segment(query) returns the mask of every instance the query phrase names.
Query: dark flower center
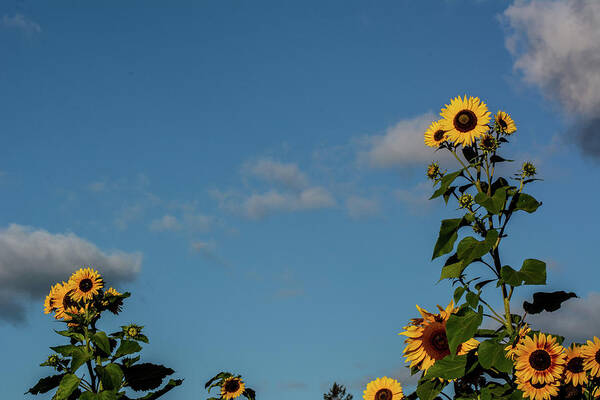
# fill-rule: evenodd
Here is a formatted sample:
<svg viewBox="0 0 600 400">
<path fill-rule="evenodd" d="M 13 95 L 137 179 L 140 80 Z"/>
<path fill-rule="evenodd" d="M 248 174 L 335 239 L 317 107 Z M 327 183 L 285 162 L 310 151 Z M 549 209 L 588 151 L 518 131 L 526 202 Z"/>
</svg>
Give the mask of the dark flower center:
<svg viewBox="0 0 600 400">
<path fill-rule="evenodd" d="M 422 339 L 423 347 L 427 354 L 427 355 L 436 360 L 439 360 L 450 354 L 444 322 L 433 322 L 424 328 Z"/>
<path fill-rule="evenodd" d="M 566 385 L 562 387 L 563 391 L 563 395 L 565 399 L 575 399 L 580 398 L 580 397 L 582 393 L 582 388 L 578 386 L 577 387 L 570 385 Z"/>
<path fill-rule="evenodd" d="M 230 380 L 225 384 L 225 388 L 226 392 L 231 393 L 238 391 L 240 387 L 239 381 L 234 379 L 235 380 Z"/>
<path fill-rule="evenodd" d="M 538 371 L 542 371 L 548 369 L 551 365 L 551 358 L 547 351 L 543 350 L 536 350 L 530 355 L 529 359 L 529 363 L 531 367 Z"/>
<path fill-rule="evenodd" d="M 392 392 L 388 389 L 384 389 L 386 388 L 378 390 L 375 395 L 375 400 L 391 400 L 393 396 Z"/>
<path fill-rule="evenodd" d="M 457 113 L 454 119 L 454 126 L 458 131 L 463 132 L 467 132 L 472 130 L 476 127 L 477 123 L 477 118 L 475 114 L 470 110 L 462 110 L 458 113 Z"/>
<path fill-rule="evenodd" d="M 70 297 L 70 295 L 69 295 L 71 292 L 68 293 L 64 295 L 62 303 L 63 304 L 63 308 L 66 309 L 72 306 L 75 306 L 76 304 Z"/>
<path fill-rule="evenodd" d="M 598 350 L 595 355 L 595 360 L 599 365 L 600 363 L 600 350 Z"/>
<path fill-rule="evenodd" d="M 532 383 L 532 386 L 537 389 L 545 388 L 546 384 L 545 382 L 540 382 L 538 383 Z"/>
<path fill-rule="evenodd" d="M 583 358 L 581 357 L 573 357 L 567 364 L 567 370 L 573 373 L 578 373 L 583 372 Z"/>
<path fill-rule="evenodd" d="M 501 127 L 502 129 L 506 129 L 507 127 L 507 123 L 501 118 L 499 118 L 498 123 Z"/>
<path fill-rule="evenodd" d="M 443 130 L 439 130 L 434 133 L 433 137 L 436 142 L 439 141 L 440 141 L 444 138 L 444 134 L 445 132 Z"/>
<path fill-rule="evenodd" d="M 85 293 L 91 290 L 93 286 L 93 282 L 88 278 L 84 278 L 86 279 L 82 279 L 79 284 L 79 289 L 83 292 Z"/>
</svg>

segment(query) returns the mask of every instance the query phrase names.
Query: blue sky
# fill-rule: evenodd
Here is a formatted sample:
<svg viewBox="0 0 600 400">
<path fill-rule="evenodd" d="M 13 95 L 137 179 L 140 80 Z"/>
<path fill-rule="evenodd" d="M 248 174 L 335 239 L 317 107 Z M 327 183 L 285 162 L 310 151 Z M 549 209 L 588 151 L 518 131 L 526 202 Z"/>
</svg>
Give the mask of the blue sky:
<svg viewBox="0 0 600 400">
<path fill-rule="evenodd" d="M 453 1 L 181 2 L 172 7 L 156 1 L 54 2 L 0 2 L 0 137 L 0 190 L 4 204 L 0 217 L 0 329 L 6 362 L 0 364 L 6 398 L 17 398 L 48 371 L 37 366 L 61 340 L 52 330 L 60 327 L 41 311 L 43 298 L 54 281 L 67 278 L 78 265 L 91 263 L 119 290 L 133 292 L 119 318 L 106 318 L 102 327 L 109 332 L 130 321 L 143 325 L 150 342 L 141 354 L 148 362 L 163 362 L 186 381 L 165 398 L 176 400 L 208 397 L 202 384 L 221 369 L 240 373 L 263 400 L 320 398 L 334 380 L 345 384 L 358 400 L 367 381 L 387 374 L 409 385 L 398 332 L 416 314 L 415 303 L 429 309 L 449 301 L 452 291 L 448 282 L 436 283 L 443 260 L 429 261 L 441 219 L 456 216 L 455 206 L 445 207 L 440 199 L 427 201 L 431 190 L 423 171 L 431 159 L 454 166 L 422 145 L 422 132 L 451 98 L 463 94 L 481 97 L 493 112 L 503 108 L 514 117 L 519 129 L 507 151 L 516 170 L 524 160 L 534 160 L 543 180 L 528 190 L 545 204 L 535 214 L 514 217 L 505 246 L 505 262 L 518 267 L 524 258 L 538 258 L 548 262 L 549 288 L 574 290 L 579 295 L 558 318 L 538 317 L 539 325 L 574 338 L 600 334 L 600 322 L 592 317 L 600 305 L 596 255 L 599 137 L 592 128 L 600 105 L 600 65 L 590 54 L 597 54 L 600 38 L 597 4 L 592 1 L 540 2 Z M 540 288 L 528 288 L 518 293 L 521 300 Z"/>
</svg>

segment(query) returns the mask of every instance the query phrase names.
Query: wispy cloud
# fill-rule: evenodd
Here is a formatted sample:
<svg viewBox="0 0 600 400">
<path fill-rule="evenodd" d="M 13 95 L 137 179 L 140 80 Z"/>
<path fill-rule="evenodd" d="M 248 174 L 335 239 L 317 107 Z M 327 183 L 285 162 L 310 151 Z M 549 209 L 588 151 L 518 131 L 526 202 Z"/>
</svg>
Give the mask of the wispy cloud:
<svg viewBox="0 0 600 400">
<path fill-rule="evenodd" d="M 162 218 L 156 219 L 151 222 L 148 228 L 153 231 L 172 231 L 179 230 L 183 227 L 175 216 L 169 215 L 164 215 Z"/>
<path fill-rule="evenodd" d="M 434 190 L 430 182 L 420 182 L 414 187 L 407 189 L 396 189 L 395 194 L 396 198 L 403 203 L 412 214 L 417 215 L 422 215 L 428 212 L 431 208 L 433 204 L 429 199 Z"/>
<path fill-rule="evenodd" d="M 272 183 L 279 184 L 295 189 L 301 189 L 308 186 L 308 177 L 300 170 L 296 164 L 279 162 L 268 158 L 262 158 L 254 161 L 245 163 L 242 168 L 242 174 L 253 176 L 256 178 Z"/>
<path fill-rule="evenodd" d="M 380 204 L 378 200 L 373 198 L 367 198 L 359 196 L 351 196 L 346 199 L 346 209 L 349 216 L 354 219 L 360 219 L 372 217 L 378 215 L 380 212 Z"/>
<path fill-rule="evenodd" d="M 42 30 L 39 24 L 20 13 L 16 13 L 15 15 L 11 17 L 5 14 L 0 21 L 0 25 L 5 28 L 12 29 L 16 29 L 21 31 L 27 34 L 34 34 L 41 33 Z"/>
<path fill-rule="evenodd" d="M 583 153 L 595 157 L 600 157 L 600 134 L 596 128 L 600 123 L 598 115 L 600 108 L 600 33 L 600 2 L 592 0 L 539 1 L 535 0 L 530 2 L 518 1 L 506 9 L 501 19 L 507 25 L 508 33 L 506 40 L 506 47 L 516 58 L 513 68 L 522 73 L 524 81 L 540 89 L 546 97 L 558 103 L 562 108 L 566 117 L 573 125 L 571 132 L 578 140 Z"/>
<path fill-rule="evenodd" d="M 71 233 L 63 234 L 52 234 L 45 230 L 14 224 L 10 224 L 8 228 L 0 229 L 0 279 L 3 283 L 0 287 L 0 318 L 14 323 L 23 322 L 25 318 L 25 305 L 30 300 L 38 301 L 47 294 L 52 284 L 68 279 L 72 272 L 83 265 L 90 265 L 96 269 L 112 284 L 133 280 L 141 270 L 142 254 L 138 252 L 130 253 L 119 251 L 102 251 L 94 244 Z"/>
</svg>

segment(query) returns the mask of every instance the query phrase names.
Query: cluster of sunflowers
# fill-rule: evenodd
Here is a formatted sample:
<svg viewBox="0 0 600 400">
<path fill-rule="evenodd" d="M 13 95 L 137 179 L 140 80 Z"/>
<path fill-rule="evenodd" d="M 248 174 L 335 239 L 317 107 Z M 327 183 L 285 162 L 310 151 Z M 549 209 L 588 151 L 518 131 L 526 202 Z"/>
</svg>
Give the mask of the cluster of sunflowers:
<svg viewBox="0 0 600 400">
<path fill-rule="evenodd" d="M 450 382 L 454 383 L 454 399 L 509 399 L 530 398 L 534 400 L 600 398 L 600 340 L 597 336 L 583 344 L 573 343 L 567 348 L 562 346 L 563 337 L 532 331 L 525 321 L 527 312 L 522 316 L 510 313 L 510 302 L 516 286 L 546 284 L 545 262 L 526 259 L 520 272 L 508 266 L 502 266 L 498 249 L 508 221 L 516 210 L 533 212 L 542 204 L 523 191 L 524 186 L 535 181 L 536 169 L 532 162 L 524 162 L 519 172 L 512 177 L 519 185 L 514 187 L 501 177 L 494 180 L 496 163 L 509 161 L 496 154 L 500 148 L 517 129 L 511 115 L 499 110 L 493 120 L 486 104 L 477 97 L 455 97 L 440 112 L 441 119 L 432 122 L 425 131 L 424 141 L 427 146 L 450 151 L 463 168 L 451 174 L 441 170 L 438 162 L 431 162 L 425 174 L 439 187 L 431 198 L 443 196 L 447 204 L 451 196 L 455 197 L 459 209 L 467 212 L 463 217 L 443 221 L 433 258 L 452 252 L 460 227 L 470 226 L 484 241 L 468 236 L 460 242 L 456 251 L 445 263 L 440 280 L 451 279 L 456 287 L 453 301 L 445 308 L 438 305 L 439 313 L 431 313 L 417 305 L 421 318 L 413 318 L 399 335 L 406 336 L 403 354 L 413 375 L 421 372 L 419 384 L 414 393 L 405 396 L 400 382 L 386 376 L 367 383 L 363 400 L 438 399 L 451 397 L 442 391 Z M 496 312 L 483 298 L 482 288 L 493 281 L 502 291 L 504 314 Z M 480 280 L 473 290 L 469 285 L 482 277 L 466 280 L 465 270 L 473 261 L 485 264 L 494 274 L 493 279 Z M 501 324 L 498 329 L 479 329 L 484 315 Z M 466 185 L 451 185 L 458 176 L 467 180 Z M 557 307 L 536 306 L 547 311 L 555 311 L 564 300 L 559 300 Z M 466 302 L 459 307 L 454 305 L 467 292 Z M 556 292 L 543 294 L 540 298 L 555 298 Z M 482 258 L 488 254 L 492 259 L 490 264 Z M 489 308 L 489 314 L 484 313 L 483 305 Z M 476 188 L 474 195 L 466 192 Z"/>
<path fill-rule="evenodd" d="M 104 310 L 108 310 L 116 314 L 121 310 L 123 295 L 111 287 L 104 291 L 104 282 L 100 274 L 91 268 L 81 268 L 73 273 L 67 282 L 58 283 L 52 286 L 49 293 L 46 297 L 44 303 L 44 313 L 47 314 L 54 312 L 55 319 L 68 322 L 68 326 L 77 326 L 78 324 L 72 320 L 77 315 L 81 316 L 86 315 L 93 317 L 98 317 L 100 312 Z"/>
</svg>

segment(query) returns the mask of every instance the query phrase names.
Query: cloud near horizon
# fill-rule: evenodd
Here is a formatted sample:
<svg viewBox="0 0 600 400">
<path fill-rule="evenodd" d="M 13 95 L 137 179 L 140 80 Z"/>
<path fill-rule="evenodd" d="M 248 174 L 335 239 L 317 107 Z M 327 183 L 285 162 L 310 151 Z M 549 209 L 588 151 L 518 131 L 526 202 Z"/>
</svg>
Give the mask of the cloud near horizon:
<svg viewBox="0 0 600 400">
<path fill-rule="evenodd" d="M 42 30 L 39 24 L 20 13 L 16 13 L 14 16 L 10 17 L 8 15 L 4 15 L 0 21 L 0 26 L 10 29 L 16 29 L 21 31 L 27 34 L 32 34 L 41 33 Z"/>
<path fill-rule="evenodd" d="M 525 82 L 538 88 L 544 96 L 560 105 L 567 120 L 572 125 L 568 132 L 576 138 L 583 153 L 593 157 L 600 157 L 600 134 L 596 128 L 600 122 L 598 115 L 600 108 L 600 2 L 595 0 L 539 1 L 535 0 L 530 2 L 518 1 L 506 9 L 500 19 L 507 25 L 509 32 L 506 38 L 506 47 L 515 58 L 514 69 L 522 73 L 522 77 Z"/>
<path fill-rule="evenodd" d="M 48 293 L 51 285 L 57 282 L 66 281 L 75 270 L 85 265 L 91 266 L 100 272 L 106 281 L 113 285 L 134 280 L 141 270 L 142 256 L 140 252 L 129 253 L 115 250 L 107 252 L 101 250 L 94 244 L 72 233 L 62 234 L 52 234 L 45 230 L 11 223 L 7 228 L 0 229 L 0 280 L 3 284 L 0 288 L 0 319 L 16 324 L 25 322 L 26 306 L 33 301 L 39 303 L 41 311 L 41 301 Z"/>
</svg>

